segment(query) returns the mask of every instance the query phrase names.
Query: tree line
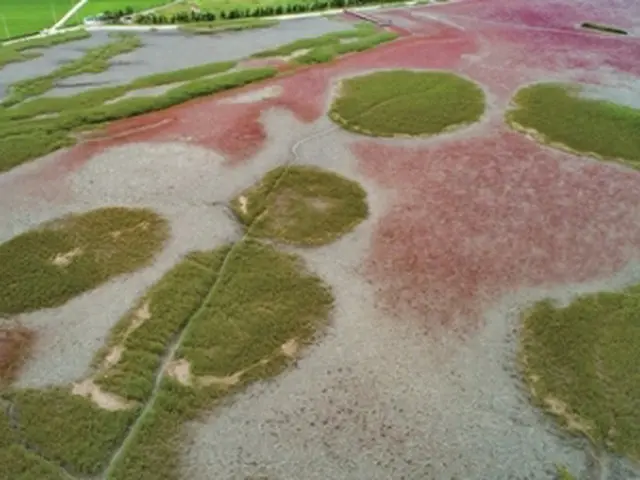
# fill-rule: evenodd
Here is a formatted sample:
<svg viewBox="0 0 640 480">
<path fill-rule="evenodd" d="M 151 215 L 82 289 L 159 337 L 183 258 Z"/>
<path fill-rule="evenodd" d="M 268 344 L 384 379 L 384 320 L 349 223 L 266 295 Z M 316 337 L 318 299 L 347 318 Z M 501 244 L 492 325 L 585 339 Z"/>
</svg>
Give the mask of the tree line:
<svg viewBox="0 0 640 480">
<path fill-rule="evenodd" d="M 230 20 L 246 18 L 256 18 L 334 9 L 338 9 L 357 6 L 399 2 L 397 0 L 317 0 L 301 3 L 289 3 L 281 5 L 272 5 L 258 6 L 254 8 L 234 8 L 224 11 L 215 12 L 203 11 L 180 12 L 175 14 L 169 15 L 154 12 L 135 16 L 135 23 L 144 24 L 177 24 L 201 22 L 211 22 L 219 20 Z"/>
</svg>

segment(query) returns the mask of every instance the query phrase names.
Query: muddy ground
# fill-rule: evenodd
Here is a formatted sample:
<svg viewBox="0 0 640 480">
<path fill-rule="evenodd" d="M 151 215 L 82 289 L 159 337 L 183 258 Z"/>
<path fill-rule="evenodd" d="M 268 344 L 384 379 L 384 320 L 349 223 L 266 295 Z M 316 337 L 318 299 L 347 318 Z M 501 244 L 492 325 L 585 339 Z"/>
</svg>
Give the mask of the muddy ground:
<svg viewBox="0 0 640 480">
<path fill-rule="evenodd" d="M 184 478 L 201 480 L 254 478 L 284 479 L 552 479 L 558 462 L 582 478 L 621 480 L 640 478 L 640 469 L 616 457 L 602 458 L 597 476 L 585 442 L 564 435 L 529 403 L 515 364 L 520 309 L 548 295 L 566 302 L 580 292 L 615 289 L 640 281 L 640 175 L 624 167 L 551 149 L 507 128 L 502 117 L 514 92 L 528 83 L 553 80 L 585 82 L 607 99 L 622 89 L 637 91 L 640 74 L 640 39 L 587 33 L 576 28 L 585 19 L 630 28 L 640 22 L 640 4 L 631 0 L 512 0 L 467 0 L 455 3 L 375 12 L 376 17 L 391 19 L 403 38 L 377 49 L 234 92 L 113 124 L 103 140 L 78 145 L 0 175 L 0 241 L 64 213 L 114 204 L 155 208 L 172 222 L 173 240 L 152 267 L 113 281 L 56 309 L 21 316 L 21 324 L 38 329 L 41 339 L 19 380 L 20 385 L 41 386 L 75 381 L 86 373 L 90 360 L 112 326 L 142 292 L 189 250 L 216 246 L 239 237 L 237 226 L 220 206 L 272 168 L 287 162 L 318 165 L 359 181 L 367 191 L 371 214 L 354 232 L 327 247 L 298 250 L 320 276 L 333 286 L 337 301 L 332 326 L 324 339 L 307 351 L 295 367 L 272 382 L 255 385 L 203 421 L 186 426 L 193 440 L 183 448 Z M 487 94 L 487 111 L 478 124 L 430 139 L 375 139 L 344 132 L 327 120 L 326 112 L 337 82 L 347 76 L 387 68 L 452 69 L 480 84 Z"/>
</svg>

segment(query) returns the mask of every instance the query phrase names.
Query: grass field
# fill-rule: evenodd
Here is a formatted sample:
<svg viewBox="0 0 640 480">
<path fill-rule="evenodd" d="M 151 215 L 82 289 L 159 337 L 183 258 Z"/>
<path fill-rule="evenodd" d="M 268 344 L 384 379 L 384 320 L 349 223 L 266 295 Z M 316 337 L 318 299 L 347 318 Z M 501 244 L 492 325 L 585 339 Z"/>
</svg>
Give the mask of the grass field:
<svg viewBox="0 0 640 480">
<path fill-rule="evenodd" d="M 46 28 L 50 27 L 63 17 L 72 7 L 77 2 L 74 0 L 3 0 L 0 3 L 0 40 L 36 33 Z M 76 23 L 81 23 L 82 19 L 82 15 L 76 15 L 74 19 Z"/>
<path fill-rule="evenodd" d="M 3 267 L 3 274 L 0 278 L 0 315 L 11 315 L 61 305 L 75 296 L 93 288 L 114 276 L 133 271 L 147 264 L 162 247 L 169 233 L 166 221 L 150 210 L 112 207 L 95 210 L 79 215 L 62 218 L 20 235 L 0 245 L 0 263 Z"/>
<path fill-rule="evenodd" d="M 271 171 L 255 186 L 247 190 L 233 200 L 232 206 L 236 214 L 247 226 L 251 226 L 250 233 L 255 236 L 300 245 L 320 245 L 329 243 L 351 230 L 368 216 L 366 193 L 361 186 L 354 182 L 331 172 L 312 167 L 300 166 L 278 167 Z"/>
<path fill-rule="evenodd" d="M 640 167 L 640 109 L 605 101 L 585 98 L 580 96 L 581 86 L 548 83 L 529 86 L 519 91 L 513 100 L 515 108 L 507 113 L 507 119 L 513 127 L 526 133 L 533 132 L 541 141 L 582 153 L 591 154 L 610 160 L 622 160 L 636 168 Z"/>
<path fill-rule="evenodd" d="M 637 320 L 640 309 L 640 286 L 620 293 L 599 293 L 580 297 L 565 308 L 559 308 L 548 302 L 541 302 L 525 315 L 522 338 L 521 357 L 525 377 L 534 399 L 540 406 L 554 415 L 569 430 L 586 436 L 599 448 L 607 448 L 635 459 L 640 459 L 640 364 L 637 354 L 637 346 L 640 342 L 640 325 Z"/>
<path fill-rule="evenodd" d="M 477 121 L 484 112 L 485 103 L 482 89 L 472 82 L 451 73 L 441 72 L 417 72 L 397 70 L 374 73 L 349 79 L 342 82 L 339 94 L 331 106 L 330 117 L 337 123 L 346 129 L 372 136 L 431 135 Z"/>
</svg>

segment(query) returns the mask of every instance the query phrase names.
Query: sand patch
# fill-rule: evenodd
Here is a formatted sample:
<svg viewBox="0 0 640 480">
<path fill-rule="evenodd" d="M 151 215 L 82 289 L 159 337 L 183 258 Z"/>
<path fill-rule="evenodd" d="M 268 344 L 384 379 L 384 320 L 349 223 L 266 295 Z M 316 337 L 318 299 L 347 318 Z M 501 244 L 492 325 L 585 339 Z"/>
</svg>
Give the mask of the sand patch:
<svg viewBox="0 0 640 480">
<path fill-rule="evenodd" d="M 87 379 L 79 383 L 74 383 L 71 394 L 78 395 L 84 397 L 90 400 L 99 407 L 105 410 L 112 411 L 128 410 L 134 406 L 134 402 L 127 401 L 119 396 L 102 391 L 100 387 L 95 384 L 92 379 Z"/>
<path fill-rule="evenodd" d="M 307 204 L 312 208 L 320 212 L 326 212 L 333 205 L 330 199 L 318 197 L 314 197 L 306 199 Z"/>
<path fill-rule="evenodd" d="M 55 266 L 62 267 L 67 267 L 73 260 L 76 257 L 83 253 L 82 249 L 78 247 L 68 252 L 64 253 L 60 253 L 55 256 L 52 262 Z"/>
<path fill-rule="evenodd" d="M 284 355 L 290 358 L 295 358 L 298 352 L 300 347 L 298 342 L 296 338 L 292 338 L 281 346 L 281 350 Z"/>
<path fill-rule="evenodd" d="M 281 95 L 283 91 L 282 87 L 275 85 L 237 95 L 228 99 L 223 100 L 221 103 L 239 104 L 255 103 L 272 98 L 275 98 Z"/>
<path fill-rule="evenodd" d="M 150 305 L 149 301 L 146 301 L 136 310 L 131 323 L 124 335 L 122 342 L 132 333 L 143 324 L 143 323 L 151 318 Z"/>
<path fill-rule="evenodd" d="M 113 366 L 119 362 L 124 351 L 124 347 L 120 345 L 115 345 L 117 346 L 112 347 L 107 355 L 104 360 L 103 368 L 109 368 Z"/>
<path fill-rule="evenodd" d="M 185 386 L 192 386 L 192 379 L 189 362 L 185 359 L 180 359 L 169 362 L 166 367 L 166 374 L 177 381 L 181 384 Z"/>
<path fill-rule="evenodd" d="M 168 363 L 166 369 L 166 374 L 184 386 L 211 386 L 213 385 L 229 387 L 237 384 L 246 370 L 239 371 L 229 376 L 219 377 L 221 376 L 206 376 L 194 377 L 191 372 L 190 364 L 188 360 L 184 359 L 175 360 Z"/>
<path fill-rule="evenodd" d="M 549 395 L 550 396 L 545 397 L 544 402 L 550 413 L 563 419 L 566 421 L 567 428 L 572 431 L 580 432 L 589 437 L 589 434 L 592 428 L 583 421 L 578 416 L 571 414 L 568 407 L 564 402 L 557 398 Z"/>
<path fill-rule="evenodd" d="M 236 372 L 233 375 L 221 377 L 217 376 L 203 376 L 198 378 L 198 383 L 203 386 L 209 386 L 214 385 L 230 387 L 238 384 L 241 378 L 245 371 Z"/>
<path fill-rule="evenodd" d="M 243 214 L 247 214 L 247 209 L 248 201 L 246 197 L 246 196 L 243 195 L 239 197 L 239 199 L 240 209 Z"/>
</svg>

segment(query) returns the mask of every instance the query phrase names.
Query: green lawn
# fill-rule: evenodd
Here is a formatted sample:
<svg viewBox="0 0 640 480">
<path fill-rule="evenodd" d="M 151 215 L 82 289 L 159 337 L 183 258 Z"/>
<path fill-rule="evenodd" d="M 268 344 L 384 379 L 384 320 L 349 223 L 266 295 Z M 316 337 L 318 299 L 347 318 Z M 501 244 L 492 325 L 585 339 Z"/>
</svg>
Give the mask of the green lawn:
<svg viewBox="0 0 640 480">
<path fill-rule="evenodd" d="M 582 86 L 574 84 L 541 83 L 526 87 L 518 91 L 513 100 L 514 108 L 507 113 L 507 120 L 516 130 L 528 133 L 534 132 L 539 140 L 556 147 L 587 154 L 593 154 L 602 159 L 623 161 L 635 168 L 640 168 L 640 109 L 601 100 L 586 98 L 580 95 Z"/>
<path fill-rule="evenodd" d="M 0 278 L 0 316 L 17 314 L 61 305 L 75 296 L 92 289 L 115 276 L 131 272 L 148 264 L 161 249 L 169 233 L 167 222 L 151 210 L 110 207 L 90 211 L 80 215 L 63 217 L 17 236 L 0 245 L 0 263 L 3 267 L 3 274 Z"/>
<path fill-rule="evenodd" d="M 547 301 L 539 303 L 525 315 L 521 343 L 520 357 L 525 378 L 535 403 L 555 416 L 564 427 L 573 432 L 586 436 L 598 447 L 628 456 L 636 460 L 640 459 L 640 365 L 637 353 L 640 342 L 640 324 L 637 319 L 640 308 L 640 287 L 636 286 L 620 293 L 600 293 L 581 296 L 564 308 Z"/>
<path fill-rule="evenodd" d="M 2 0 L 0 3 L 0 40 L 27 35 L 32 33 L 36 33 L 43 29 L 51 26 L 65 15 L 76 2 L 73 0 Z M 80 15 L 76 22 L 81 22 L 82 18 Z"/>
<path fill-rule="evenodd" d="M 402 70 L 379 72 L 343 80 L 339 94 L 331 106 L 330 117 L 345 129 L 372 136 L 433 135 L 478 121 L 484 112 L 485 102 L 483 91 L 477 84 L 454 74 L 446 72 L 418 72 Z"/>
<path fill-rule="evenodd" d="M 330 243 L 350 231 L 368 216 L 368 210 L 365 191 L 359 184 L 332 172 L 309 166 L 277 167 L 267 173 L 260 182 L 246 190 L 232 201 L 232 207 L 237 217 L 249 228 L 252 235 L 298 245 L 322 245 Z"/>
</svg>

